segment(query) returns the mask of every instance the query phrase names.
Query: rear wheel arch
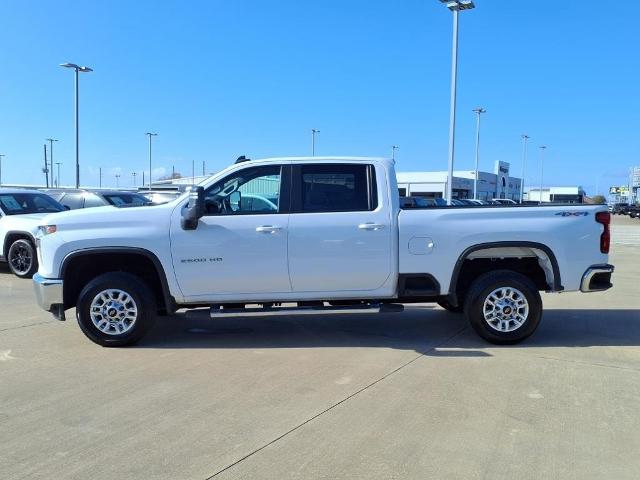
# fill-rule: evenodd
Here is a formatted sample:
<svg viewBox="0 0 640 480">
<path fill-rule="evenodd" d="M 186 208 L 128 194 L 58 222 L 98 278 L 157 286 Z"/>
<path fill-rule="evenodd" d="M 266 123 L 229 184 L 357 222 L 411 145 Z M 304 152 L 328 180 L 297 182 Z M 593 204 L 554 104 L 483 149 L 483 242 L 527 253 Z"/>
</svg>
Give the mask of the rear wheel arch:
<svg viewBox="0 0 640 480">
<path fill-rule="evenodd" d="M 532 276 L 537 280 L 536 284 L 539 290 L 563 291 L 560 271 L 556 256 L 548 246 L 537 242 L 507 241 L 505 242 L 493 242 L 478 244 L 469 247 L 460 255 L 454 267 L 449 288 L 449 293 L 446 298 L 448 302 L 456 306 L 460 305 L 470 284 L 480 275 L 489 271 L 511 269 L 516 272 L 525 273 L 522 269 L 532 269 Z M 465 278 L 465 272 L 469 272 L 470 261 L 490 261 L 494 264 L 477 272 L 478 268 L 472 269 L 472 278 Z M 524 255 L 517 255 L 507 249 L 524 249 L 530 253 Z M 483 257 L 483 252 L 489 256 Z"/>
<path fill-rule="evenodd" d="M 155 254 L 145 249 L 124 247 L 106 247 L 81 250 L 70 254 L 63 260 L 59 276 L 64 280 L 63 288 L 64 308 L 73 308 L 76 304 L 80 293 L 86 284 L 98 276 L 110 272 L 122 272 L 137 276 L 152 290 L 157 302 L 157 310 L 159 314 L 173 313 L 176 309 L 176 303 L 170 292 L 164 268 Z"/>
</svg>

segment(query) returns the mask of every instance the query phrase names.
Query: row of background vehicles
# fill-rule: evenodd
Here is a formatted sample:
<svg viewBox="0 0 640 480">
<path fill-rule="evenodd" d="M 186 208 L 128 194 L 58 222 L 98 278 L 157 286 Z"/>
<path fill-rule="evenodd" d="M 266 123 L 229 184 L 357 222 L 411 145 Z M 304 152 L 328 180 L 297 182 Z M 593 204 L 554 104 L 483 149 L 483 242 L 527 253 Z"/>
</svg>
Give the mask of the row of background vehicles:
<svg viewBox="0 0 640 480">
<path fill-rule="evenodd" d="M 609 206 L 609 210 L 612 214 L 616 215 L 627 215 L 632 218 L 636 218 L 640 219 L 640 204 L 633 205 L 628 203 L 616 203 Z"/>
<path fill-rule="evenodd" d="M 447 204 L 446 200 L 442 198 L 429 198 L 413 196 L 407 197 L 400 197 L 400 202 L 401 208 L 428 208 L 433 207 L 446 206 Z M 493 199 L 489 200 L 469 199 L 452 199 L 452 206 L 483 206 L 498 205 L 505 206 L 518 205 L 518 203 L 511 199 Z M 533 202 L 531 203 L 537 205 L 539 202 Z"/>
<path fill-rule="evenodd" d="M 12 273 L 21 278 L 30 278 L 38 269 L 35 240 L 40 220 L 48 214 L 79 209 L 108 206 L 121 207 L 130 207 L 165 203 L 175 199 L 185 190 L 186 186 L 182 189 L 129 191 L 94 189 L 75 189 L 69 188 L 36 190 L 0 188 L 0 262 L 7 262 Z"/>
</svg>

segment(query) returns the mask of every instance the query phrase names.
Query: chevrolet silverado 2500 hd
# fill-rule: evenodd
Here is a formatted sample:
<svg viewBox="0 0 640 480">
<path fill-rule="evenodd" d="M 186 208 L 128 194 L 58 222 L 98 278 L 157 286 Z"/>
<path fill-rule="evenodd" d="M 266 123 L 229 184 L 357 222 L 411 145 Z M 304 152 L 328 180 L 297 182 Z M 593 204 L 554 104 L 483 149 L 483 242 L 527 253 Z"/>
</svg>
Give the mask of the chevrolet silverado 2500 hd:
<svg viewBox="0 0 640 480">
<path fill-rule="evenodd" d="M 156 315 L 169 314 L 179 309 L 209 307 L 212 317 L 297 314 L 364 313 L 400 311 L 403 303 L 436 301 L 451 311 L 463 311 L 476 332 L 491 343 L 515 343 L 531 335 L 539 324 L 543 307 L 539 292 L 598 291 L 610 288 L 613 266 L 608 264 L 609 239 L 609 214 L 603 206 L 442 207 L 400 210 L 394 163 L 386 159 L 317 157 L 309 158 L 280 158 L 238 162 L 174 201 L 162 205 L 121 208 L 109 206 L 50 215 L 43 220 L 37 240 L 40 268 L 33 281 L 40 306 L 62 320 L 66 310 L 75 307 L 79 325 L 88 338 L 103 346 L 120 346 L 137 342 L 151 326 Z"/>
</svg>

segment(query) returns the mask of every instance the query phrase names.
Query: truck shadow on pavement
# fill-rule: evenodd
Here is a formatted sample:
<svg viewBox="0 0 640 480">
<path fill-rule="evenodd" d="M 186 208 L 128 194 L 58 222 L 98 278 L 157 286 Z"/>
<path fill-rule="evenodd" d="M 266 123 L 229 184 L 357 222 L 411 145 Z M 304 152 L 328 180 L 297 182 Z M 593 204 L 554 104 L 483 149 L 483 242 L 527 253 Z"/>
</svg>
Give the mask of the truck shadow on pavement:
<svg viewBox="0 0 640 480">
<path fill-rule="evenodd" d="M 257 318 L 209 319 L 207 310 L 195 311 L 188 314 L 179 313 L 171 317 L 159 319 L 154 329 L 138 344 L 139 348 L 179 349 L 184 348 L 249 349 L 282 348 L 350 348 L 367 347 L 412 350 L 434 356 L 491 357 L 491 349 L 502 348 L 626 346 L 640 346 L 640 310 L 568 310 L 546 309 L 540 328 L 529 339 L 515 346 L 498 347 L 485 342 L 469 327 L 463 315 L 450 313 L 432 306 L 410 306 L 403 314 L 320 316 L 290 316 Z"/>
</svg>

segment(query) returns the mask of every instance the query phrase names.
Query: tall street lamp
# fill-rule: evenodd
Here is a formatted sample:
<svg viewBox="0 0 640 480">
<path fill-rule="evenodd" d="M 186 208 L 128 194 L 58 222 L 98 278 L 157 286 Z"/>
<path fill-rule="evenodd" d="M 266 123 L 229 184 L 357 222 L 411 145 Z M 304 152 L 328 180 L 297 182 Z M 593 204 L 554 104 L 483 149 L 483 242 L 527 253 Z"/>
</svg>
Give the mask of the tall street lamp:
<svg viewBox="0 0 640 480">
<path fill-rule="evenodd" d="M 51 166 L 50 171 L 51 169 L 51 181 L 52 187 L 54 184 L 53 174 L 54 170 L 53 165 L 54 165 L 53 156 L 53 142 L 57 142 L 59 140 L 51 138 L 48 138 L 45 140 L 50 142 L 50 147 L 49 151 L 50 155 L 50 159 L 49 161 Z"/>
<path fill-rule="evenodd" d="M 66 68 L 71 68 L 75 70 L 75 123 L 76 157 L 76 188 L 79 188 L 80 184 L 79 150 L 79 72 L 86 73 L 94 71 L 90 68 L 85 66 L 81 66 L 71 63 L 64 63 L 59 65 Z"/>
<path fill-rule="evenodd" d="M 450 110 L 449 143 L 448 174 L 448 178 L 446 190 L 447 204 L 451 206 L 452 197 L 452 193 L 455 141 L 456 104 L 457 84 L 458 35 L 458 17 L 460 11 L 473 9 L 476 5 L 470 0 L 456 0 L 452 1 L 446 0 L 440 0 L 440 2 L 446 5 L 453 13 L 453 37 L 452 60 L 451 87 Z"/>
<path fill-rule="evenodd" d="M 132 171 L 133 183 L 134 188 L 136 185 L 136 178 L 137 174 L 135 171 L 133 173 Z"/>
<path fill-rule="evenodd" d="M 542 202 L 542 191 L 543 185 L 544 165 L 544 155 L 546 148 L 548 147 L 543 145 L 543 146 L 538 147 L 540 148 L 541 155 L 540 153 L 541 169 L 540 190 L 540 197 L 539 195 L 540 205 Z"/>
<path fill-rule="evenodd" d="M 2 184 L 2 159 L 7 155 L 3 154 L 0 154 L 0 187 Z"/>
<path fill-rule="evenodd" d="M 119 174 L 115 174 L 116 182 L 116 188 L 119 188 L 119 179 L 121 175 Z"/>
<path fill-rule="evenodd" d="M 395 161 L 395 154 L 396 150 L 400 147 L 396 145 L 392 145 L 392 160 Z"/>
<path fill-rule="evenodd" d="M 148 132 L 145 134 L 149 137 L 148 138 L 149 166 L 149 190 L 151 190 L 152 176 L 152 137 L 159 135 L 156 133 Z"/>
<path fill-rule="evenodd" d="M 482 107 L 478 107 L 472 111 L 477 114 L 476 136 L 475 159 L 475 164 L 474 187 L 474 199 L 477 199 L 477 186 L 478 180 L 479 158 L 480 134 L 481 114 L 485 113 L 488 111 Z"/>
<path fill-rule="evenodd" d="M 320 130 L 314 129 L 311 130 L 312 134 L 312 156 L 315 156 L 315 144 L 316 134 L 320 133 Z"/>
<path fill-rule="evenodd" d="M 56 187 L 59 187 L 60 183 L 60 168 L 61 162 L 55 162 L 55 163 L 57 167 L 57 172 Z"/>
<path fill-rule="evenodd" d="M 522 205 L 523 199 L 524 186 L 525 170 L 526 166 L 527 154 L 528 141 L 531 137 L 526 134 L 521 134 L 522 142 L 522 170 L 521 179 L 520 198 L 520 202 Z"/>
</svg>

